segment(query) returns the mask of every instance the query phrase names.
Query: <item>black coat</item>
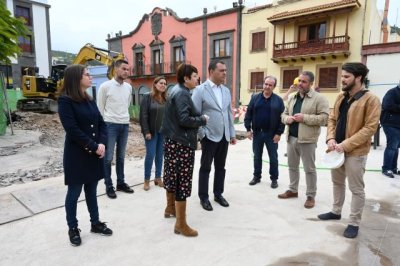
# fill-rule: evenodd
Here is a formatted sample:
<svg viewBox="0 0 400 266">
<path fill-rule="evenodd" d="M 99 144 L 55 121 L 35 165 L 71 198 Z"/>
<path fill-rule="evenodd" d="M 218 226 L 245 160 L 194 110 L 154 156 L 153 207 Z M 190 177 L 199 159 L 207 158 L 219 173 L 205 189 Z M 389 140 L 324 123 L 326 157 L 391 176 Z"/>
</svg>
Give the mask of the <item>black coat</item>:
<svg viewBox="0 0 400 266">
<path fill-rule="evenodd" d="M 63 161 L 64 165 L 65 185 L 76 184 L 84 184 L 93 182 L 104 178 L 104 163 L 95 152 L 98 148 L 98 144 L 106 144 L 107 137 L 106 126 L 95 102 L 94 101 L 76 102 L 66 96 L 61 96 L 58 101 L 58 105 L 60 120 L 66 132 Z"/>
<path fill-rule="evenodd" d="M 168 95 L 166 104 L 161 131 L 167 139 L 169 138 L 185 146 L 196 149 L 197 145 L 197 133 L 200 126 L 206 125 L 206 118 L 199 113 L 196 109 L 190 95 L 189 89 L 177 83 L 171 90 Z"/>
<path fill-rule="evenodd" d="M 400 128 L 400 85 L 399 85 L 394 88 L 390 89 L 385 95 L 383 98 L 382 103 L 382 110 L 381 114 L 380 121 L 383 126 L 386 126 Z"/>
</svg>

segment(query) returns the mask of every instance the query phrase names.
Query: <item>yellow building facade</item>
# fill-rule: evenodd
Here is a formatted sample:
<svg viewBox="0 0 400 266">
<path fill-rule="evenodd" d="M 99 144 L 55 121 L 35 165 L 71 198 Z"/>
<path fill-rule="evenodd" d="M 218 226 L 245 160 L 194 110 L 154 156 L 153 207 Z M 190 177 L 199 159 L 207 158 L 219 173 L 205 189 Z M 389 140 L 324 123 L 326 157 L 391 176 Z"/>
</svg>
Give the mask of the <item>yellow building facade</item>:
<svg viewBox="0 0 400 266">
<path fill-rule="evenodd" d="M 315 74 L 314 88 L 318 87 L 321 93 L 327 96 L 332 107 L 341 86 L 340 76 L 342 65 L 347 62 L 361 62 L 361 50 L 363 45 L 380 42 L 381 38 L 380 29 L 380 18 L 376 6 L 376 0 L 274 0 L 272 4 L 257 7 L 244 10 L 242 21 L 241 89 L 240 100 L 242 105 L 247 105 L 252 94 L 262 90 L 263 78 L 268 75 L 275 76 L 278 80 L 275 92 L 283 96 L 294 80 L 303 71 L 311 71 Z"/>
</svg>

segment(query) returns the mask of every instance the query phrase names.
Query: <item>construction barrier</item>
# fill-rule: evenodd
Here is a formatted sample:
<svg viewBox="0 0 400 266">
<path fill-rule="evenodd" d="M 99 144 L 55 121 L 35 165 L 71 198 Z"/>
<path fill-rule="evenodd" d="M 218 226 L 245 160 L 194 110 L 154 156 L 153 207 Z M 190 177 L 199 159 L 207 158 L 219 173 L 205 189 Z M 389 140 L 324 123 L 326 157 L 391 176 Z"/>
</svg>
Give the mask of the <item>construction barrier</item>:
<svg viewBox="0 0 400 266">
<path fill-rule="evenodd" d="M 12 112 L 17 110 L 17 104 L 18 100 L 24 98 L 22 92 L 23 91 L 11 89 L 7 89 L 7 96 L 9 107 Z"/>
<path fill-rule="evenodd" d="M 130 105 L 129 110 L 129 114 L 131 119 L 135 121 L 139 121 L 140 110 L 140 106 L 138 105 Z"/>
<path fill-rule="evenodd" d="M 0 136 L 5 135 L 6 131 L 7 123 L 7 119 L 5 114 L 6 108 L 4 93 L 5 88 L 4 87 L 4 82 L 0 82 Z"/>
</svg>

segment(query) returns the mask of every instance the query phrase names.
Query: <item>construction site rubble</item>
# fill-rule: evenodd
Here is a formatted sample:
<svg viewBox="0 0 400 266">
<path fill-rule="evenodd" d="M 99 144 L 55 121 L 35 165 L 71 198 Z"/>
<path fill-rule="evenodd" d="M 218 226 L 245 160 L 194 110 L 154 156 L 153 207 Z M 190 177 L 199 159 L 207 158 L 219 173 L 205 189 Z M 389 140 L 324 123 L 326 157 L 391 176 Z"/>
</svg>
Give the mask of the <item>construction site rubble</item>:
<svg viewBox="0 0 400 266">
<path fill-rule="evenodd" d="M 14 184 L 40 180 L 57 176 L 63 173 L 63 163 L 62 165 L 65 133 L 60 121 L 58 114 L 44 114 L 29 112 L 16 112 L 18 119 L 13 122 L 13 129 L 30 130 L 40 132 L 39 143 L 31 141 L 16 143 L 11 146 L 6 146 L 0 147 L 0 159 L 5 156 L 10 156 L 22 153 L 28 149 L 36 149 L 42 146 L 48 148 L 43 152 L 47 152 L 46 160 L 39 168 L 25 169 L 19 168 L 9 172 L 0 174 L 0 187 L 8 186 Z M 140 131 L 140 126 L 135 122 L 130 122 L 128 142 L 126 153 L 127 159 L 138 158 L 142 158 L 145 153 L 145 147 L 143 137 Z"/>
</svg>

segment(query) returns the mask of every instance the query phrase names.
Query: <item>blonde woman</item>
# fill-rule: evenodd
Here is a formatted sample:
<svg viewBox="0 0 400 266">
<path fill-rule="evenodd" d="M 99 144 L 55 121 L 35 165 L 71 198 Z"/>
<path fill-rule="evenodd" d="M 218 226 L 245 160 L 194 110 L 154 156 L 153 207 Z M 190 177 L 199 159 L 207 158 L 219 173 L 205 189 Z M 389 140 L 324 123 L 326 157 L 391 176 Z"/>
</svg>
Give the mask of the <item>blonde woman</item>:
<svg viewBox="0 0 400 266">
<path fill-rule="evenodd" d="M 150 180 L 153 161 L 155 164 L 155 177 L 154 182 L 156 186 L 163 187 L 163 182 L 161 176 L 163 157 L 163 145 L 164 139 L 163 135 L 160 131 L 163 118 L 166 99 L 166 87 L 167 83 L 165 77 L 161 76 L 157 76 L 153 82 L 152 90 L 149 94 L 145 94 L 141 102 L 140 109 L 140 120 L 141 130 L 145 140 L 146 154 L 144 165 L 144 190 L 147 191 L 150 189 Z"/>
</svg>

